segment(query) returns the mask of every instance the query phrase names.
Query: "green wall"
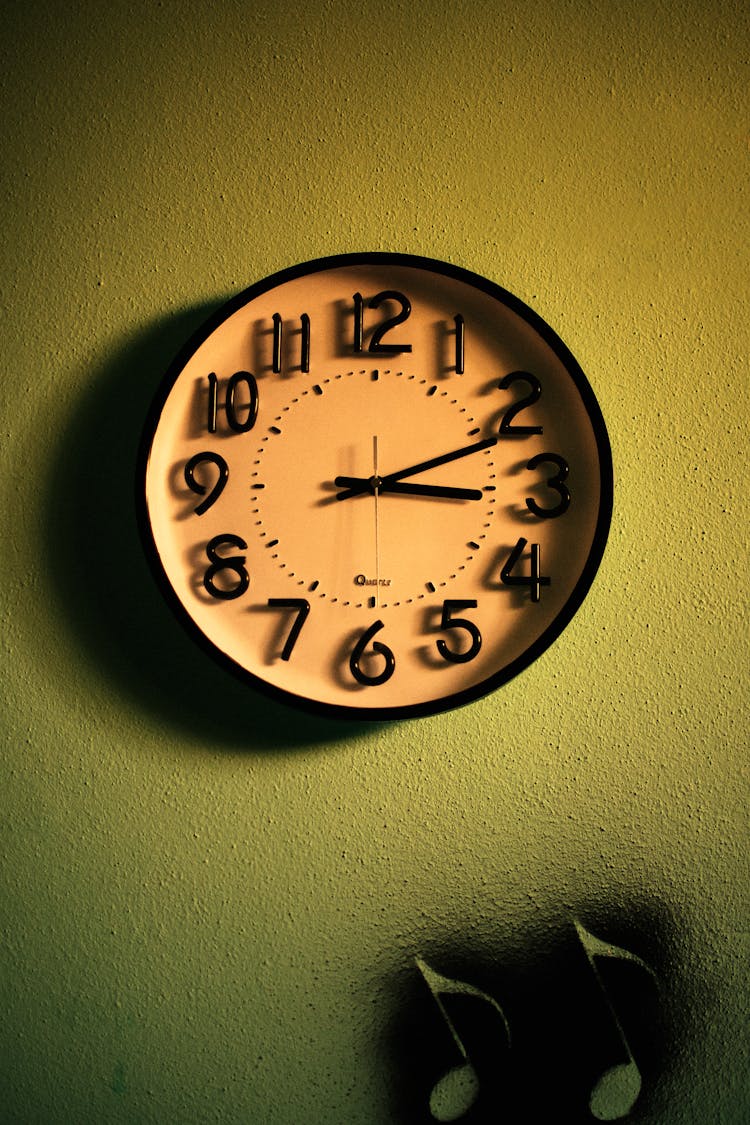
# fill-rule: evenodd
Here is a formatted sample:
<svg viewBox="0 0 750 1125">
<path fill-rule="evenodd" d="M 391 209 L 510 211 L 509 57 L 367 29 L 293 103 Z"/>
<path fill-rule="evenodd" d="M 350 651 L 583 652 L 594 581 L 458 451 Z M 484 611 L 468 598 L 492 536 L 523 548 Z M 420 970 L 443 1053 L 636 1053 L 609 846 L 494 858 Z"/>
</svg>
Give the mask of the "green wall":
<svg viewBox="0 0 750 1125">
<path fill-rule="evenodd" d="M 414 960 L 484 991 L 502 1005 L 513 1035 L 508 1051 L 492 1004 L 463 995 L 443 1002 L 485 1088 L 468 1120 L 559 1121 L 574 1104 L 580 1121 L 600 1066 L 628 1060 L 574 924 L 640 957 L 659 982 L 636 962 L 594 961 L 644 1082 L 628 1121 L 657 1125 L 738 1125 L 748 1119 L 747 1014 L 748 860 L 746 746 L 747 649 L 745 528 L 748 322 L 748 14 L 739 1 L 413 3 L 131 2 L 47 4 L 26 0 L 5 10 L 3 64 L 3 559 L 2 986 L 0 1119 L 14 1123 L 242 1123 L 246 1125 L 383 1125 L 432 1120 L 427 1102 L 436 1077 L 462 1058 Z M 410 252 L 448 260 L 492 278 L 538 310 L 578 357 L 600 401 L 613 445 L 616 488 L 611 538 L 593 590 L 563 636 L 527 671 L 493 695 L 458 712 L 398 725 L 364 727 L 300 717 L 227 678 L 185 636 L 153 585 L 135 531 L 132 486 L 136 446 L 149 401 L 174 351 L 221 301 L 270 272 L 321 255 L 365 249 Z"/>
</svg>

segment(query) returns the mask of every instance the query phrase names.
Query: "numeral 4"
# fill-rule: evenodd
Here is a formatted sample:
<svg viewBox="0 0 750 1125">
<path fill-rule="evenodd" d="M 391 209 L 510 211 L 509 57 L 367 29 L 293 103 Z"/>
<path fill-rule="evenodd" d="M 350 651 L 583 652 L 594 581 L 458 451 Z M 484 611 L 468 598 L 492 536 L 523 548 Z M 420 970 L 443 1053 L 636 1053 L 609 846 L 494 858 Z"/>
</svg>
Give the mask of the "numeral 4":
<svg viewBox="0 0 750 1125">
<path fill-rule="evenodd" d="M 529 588 L 531 601 L 536 603 L 540 601 L 541 587 L 550 585 L 551 579 L 540 574 L 540 547 L 538 543 L 531 544 L 530 559 L 530 571 L 529 575 L 512 573 L 515 567 L 521 562 L 524 551 L 527 545 L 527 539 L 520 537 L 507 559 L 500 573 L 500 579 L 503 585 L 514 587 L 525 586 Z"/>
</svg>

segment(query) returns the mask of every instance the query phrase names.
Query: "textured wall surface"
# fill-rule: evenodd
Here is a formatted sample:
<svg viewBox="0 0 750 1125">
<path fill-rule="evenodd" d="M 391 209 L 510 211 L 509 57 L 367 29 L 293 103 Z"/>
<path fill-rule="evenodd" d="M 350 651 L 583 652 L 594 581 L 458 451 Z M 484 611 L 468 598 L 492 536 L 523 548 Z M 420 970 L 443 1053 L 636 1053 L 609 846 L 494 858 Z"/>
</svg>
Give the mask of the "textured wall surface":
<svg viewBox="0 0 750 1125">
<path fill-rule="evenodd" d="M 748 14 L 739 1 L 413 3 L 131 2 L 48 4 L 28 0 L 5 14 L 3 68 L 2 418 L 3 690 L 0 1118 L 10 1123 L 377 1125 L 443 1120 L 589 1120 L 588 1097 L 603 1065 L 622 1064 L 600 1116 L 653 1125 L 738 1125 L 748 1120 L 748 939 L 746 511 L 748 304 Z M 487 699 L 441 717 L 372 728 L 303 718 L 233 682 L 185 637 L 156 592 L 136 536 L 132 491 L 135 451 L 149 401 L 174 351 L 223 299 L 276 269 L 322 255 L 367 248 L 438 256 L 488 276 L 537 309 L 578 357 L 602 405 L 613 447 L 616 488 L 611 538 L 594 588 L 561 639 L 521 676 Z M 416 960 L 475 987 L 502 1005 L 513 1035 L 509 1050 L 495 1007 L 474 994 L 433 999 Z M 430 1091 L 447 1067 L 465 1062 L 445 1017 L 474 1065 L 483 1093 L 462 1119 L 461 1089 Z M 633 953 L 634 960 L 586 959 L 586 933 Z M 627 1089 L 638 1065 L 643 1090 L 631 1110 Z"/>
</svg>

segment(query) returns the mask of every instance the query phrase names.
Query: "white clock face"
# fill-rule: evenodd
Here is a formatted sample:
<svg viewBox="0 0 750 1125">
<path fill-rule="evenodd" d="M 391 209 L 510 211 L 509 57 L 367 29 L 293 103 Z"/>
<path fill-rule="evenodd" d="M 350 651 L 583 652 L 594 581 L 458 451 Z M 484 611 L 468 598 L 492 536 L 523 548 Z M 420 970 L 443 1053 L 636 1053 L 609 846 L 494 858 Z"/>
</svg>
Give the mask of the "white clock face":
<svg viewBox="0 0 750 1125">
<path fill-rule="evenodd" d="M 491 282 L 442 263 L 399 255 L 371 254 L 324 259 L 286 271 L 249 289 L 217 314 L 168 373 L 147 425 L 142 452 L 142 521 L 150 553 L 173 605 L 211 651 L 258 686 L 313 710 L 352 717 L 391 718 L 437 712 L 481 696 L 521 670 L 554 640 L 585 596 L 603 552 L 611 510 L 611 459 L 604 425 L 591 389 L 568 350 L 535 314 Z"/>
</svg>

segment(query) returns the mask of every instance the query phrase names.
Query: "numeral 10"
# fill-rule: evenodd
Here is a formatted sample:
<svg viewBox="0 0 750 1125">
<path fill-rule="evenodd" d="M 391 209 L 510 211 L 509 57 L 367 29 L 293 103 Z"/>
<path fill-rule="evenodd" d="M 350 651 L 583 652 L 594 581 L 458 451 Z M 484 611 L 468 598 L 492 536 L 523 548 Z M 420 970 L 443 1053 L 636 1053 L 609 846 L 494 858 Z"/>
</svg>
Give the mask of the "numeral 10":
<svg viewBox="0 0 750 1125">
<path fill-rule="evenodd" d="M 259 397 L 256 378 L 248 371 L 239 371 L 232 375 L 227 382 L 223 406 L 228 427 L 235 433 L 245 433 L 252 429 L 257 419 Z M 207 375 L 208 385 L 207 427 L 209 433 L 216 433 L 218 417 L 220 381 L 215 373 Z"/>
</svg>

